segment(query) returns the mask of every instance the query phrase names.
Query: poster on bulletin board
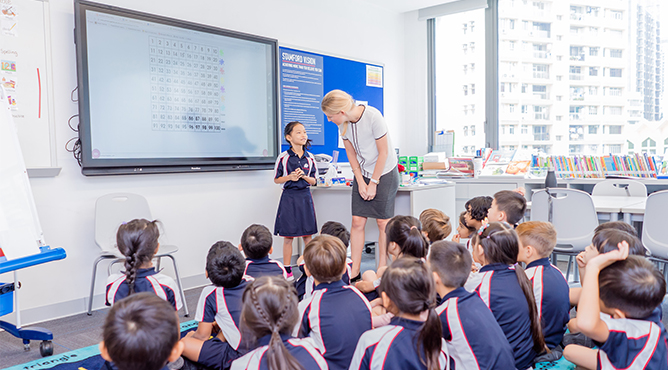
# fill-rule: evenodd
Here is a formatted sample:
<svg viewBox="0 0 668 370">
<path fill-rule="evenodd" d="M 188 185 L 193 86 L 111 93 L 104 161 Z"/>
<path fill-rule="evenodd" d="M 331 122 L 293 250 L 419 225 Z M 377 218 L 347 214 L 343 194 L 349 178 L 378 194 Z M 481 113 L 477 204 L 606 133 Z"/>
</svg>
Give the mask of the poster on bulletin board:
<svg viewBox="0 0 668 370">
<path fill-rule="evenodd" d="M 368 63 L 284 47 L 280 47 L 281 137 L 285 125 L 292 121 L 298 121 L 304 124 L 309 138 L 312 142 L 311 152 L 315 154 L 325 154 L 332 155 L 335 150 L 341 152 L 345 150 L 340 144 L 338 129 L 334 123 L 328 122 L 325 116 L 320 109 L 320 103 L 324 95 L 331 90 L 340 89 L 350 94 L 356 101 L 373 106 L 383 113 L 383 65 L 375 63 Z M 347 156 L 340 152 L 339 162 L 347 162 Z M 288 145 L 282 137 L 282 150 L 288 150 Z"/>
</svg>

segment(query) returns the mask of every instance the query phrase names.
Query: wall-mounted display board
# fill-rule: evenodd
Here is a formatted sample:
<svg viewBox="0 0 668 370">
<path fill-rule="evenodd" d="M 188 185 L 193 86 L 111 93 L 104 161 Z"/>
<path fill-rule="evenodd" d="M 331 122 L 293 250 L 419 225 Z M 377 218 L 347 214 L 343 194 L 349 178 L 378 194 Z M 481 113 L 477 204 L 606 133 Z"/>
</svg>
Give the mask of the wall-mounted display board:
<svg viewBox="0 0 668 370">
<path fill-rule="evenodd" d="M 334 150 L 345 151 L 340 147 L 338 130 L 335 124 L 328 122 L 325 116 L 320 109 L 320 103 L 324 95 L 331 90 L 339 89 L 347 92 L 356 100 L 372 106 L 383 112 L 383 64 L 369 63 L 285 47 L 279 47 L 280 67 L 281 111 L 281 134 L 286 124 L 292 121 L 301 121 L 305 126 L 309 137 L 312 141 L 311 152 L 315 154 L 321 153 L 331 155 Z M 342 152 L 339 156 L 339 161 L 347 162 L 347 158 Z M 282 144 L 282 150 L 287 150 L 288 146 L 283 137 Z"/>
<path fill-rule="evenodd" d="M 51 50 L 49 2 L 45 0 L 1 0 L 0 5 L 0 82 L 5 89 L 13 118 L 16 125 L 25 163 L 31 176 L 56 176 L 60 170 L 56 164 L 56 155 L 52 82 L 51 75 Z"/>
</svg>

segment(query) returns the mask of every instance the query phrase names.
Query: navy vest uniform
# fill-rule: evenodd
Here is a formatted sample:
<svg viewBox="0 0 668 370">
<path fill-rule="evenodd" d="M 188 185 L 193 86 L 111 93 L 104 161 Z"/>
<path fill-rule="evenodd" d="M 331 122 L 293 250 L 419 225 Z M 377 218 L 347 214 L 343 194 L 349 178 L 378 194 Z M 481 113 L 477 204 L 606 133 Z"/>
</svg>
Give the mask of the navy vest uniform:
<svg viewBox="0 0 668 370">
<path fill-rule="evenodd" d="M 499 325 L 503 331 L 513 351 L 517 369 L 525 369 L 531 366 L 536 355 L 533 349 L 533 338 L 531 332 L 531 322 L 528 304 L 522 289 L 519 284 L 514 267 L 499 263 L 486 265 L 481 268 L 482 280 L 476 291 L 485 304 L 489 307 Z"/>
<path fill-rule="evenodd" d="M 280 200 L 275 222 L 274 230 L 274 234 L 286 237 L 298 237 L 314 235 L 318 232 L 313 202 L 309 187 L 311 185 L 302 178 L 296 181 L 286 181 L 283 185 L 283 191 Z M 297 169 L 301 168 L 305 176 L 315 178 L 317 174 L 317 169 L 315 159 L 313 155 L 305 150 L 301 158 L 290 149 L 280 154 L 275 165 L 275 178 L 283 177 L 288 175 Z"/>
<path fill-rule="evenodd" d="M 168 276 L 156 272 L 154 267 L 143 269 L 137 270 L 134 286 L 134 293 L 145 292 L 150 292 L 169 302 L 177 312 L 182 306 L 181 296 L 178 293 L 178 287 L 174 280 Z M 106 306 L 112 306 L 115 301 L 123 299 L 129 295 L 129 286 L 126 280 L 126 275 L 118 273 L 108 277 L 106 288 Z"/>
<path fill-rule="evenodd" d="M 505 336 L 488 307 L 484 303 L 477 294 L 471 293 L 460 287 L 449 293 L 443 299 L 443 303 L 435 309 L 442 321 L 443 336 L 456 369 L 477 370 L 505 370 L 516 368 L 512 350 Z"/>
<path fill-rule="evenodd" d="M 212 286 L 207 286 L 202 290 L 196 311 L 195 320 L 199 322 L 211 323 L 216 322 L 227 341 L 223 342 L 216 337 L 210 340 L 205 341 L 200 351 L 200 355 L 197 362 L 213 369 L 222 369 L 229 368 L 231 362 L 247 351 L 241 348 L 242 334 L 239 325 L 242 307 L 242 295 L 251 278 L 245 277 L 237 287 L 227 288 Z"/>
<path fill-rule="evenodd" d="M 398 317 L 393 317 L 388 325 L 365 332 L 359 341 L 349 368 L 351 370 L 374 369 L 383 370 L 426 369 L 426 365 L 419 359 L 424 356 L 417 353 L 416 338 L 424 322 L 409 320 Z M 439 369 L 453 369 L 445 342 L 442 338 L 441 352 L 439 356 Z"/>
<path fill-rule="evenodd" d="M 271 259 L 267 256 L 265 258 L 256 259 L 246 258 L 246 266 L 244 274 L 256 279 L 263 276 L 274 276 L 278 275 L 282 276 L 287 279 L 287 273 L 282 263 L 278 261 Z"/>
<path fill-rule="evenodd" d="M 301 339 L 293 338 L 288 335 L 281 334 L 281 338 L 288 351 L 302 366 L 306 370 L 328 370 L 327 362 L 312 344 L 311 339 Z M 271 337 L 271 335 L 258 339 L 258 348 L 248 353 L 242 357 L 232 362 L 231 370 L 269 370 L 267 363 L 266 354 Z"/>
<path fill-rule="evenodd" d="M 533 290 L 539 316 L 541 321 L 545 341 L 549 349 L 554 348 L 560 344 L 567 328 L 567 324 L 570 319 L 569 313 L 570 309 L 569 292 L 569 286 L 559 269 L 550 263 L 548 258 L 542 258 L 528 264 L 525 271 L 533 286 Z"/>
<path fill-rule="evenodd" d="M 665 326 L 658 319 L 658 315 L 654 314 L 645 320 L 627 319 L 615 319 L 601 316 L 601 318 L 606 324 L 609 330 L 609 335 L 607 340 L 599 346 L 597 357 L 597 370 L 636 369 L 651 370 L 668 369 L 668 346 Z"/>
<path fill-rule="evenodd" d="M 323 355 L 331 369 L 339 370 L 348 369 L 360 336 L 366 331 L 372 329 L 372 316 L 370 304 L 356 288 L 345 284 L 341 280 L 331 283 L 322 283 L 318 285 L 301 313 L 301 326 L 300 337 L 310 337 L 313 341 L 315 346 Z"/>
</svg>

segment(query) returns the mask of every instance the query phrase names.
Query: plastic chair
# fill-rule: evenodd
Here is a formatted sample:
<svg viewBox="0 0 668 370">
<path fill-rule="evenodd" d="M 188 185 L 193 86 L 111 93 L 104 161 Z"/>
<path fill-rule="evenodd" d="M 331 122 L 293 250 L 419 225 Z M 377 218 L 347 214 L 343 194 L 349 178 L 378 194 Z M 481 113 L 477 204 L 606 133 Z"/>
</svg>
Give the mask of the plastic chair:
<svg viewBox="0 0 668 370">
<path fill-rule="evenodd" d="M 668 238 L 665 231 L 666 226 L 665 221 L 668 216 L 668 190 L 650 194 L 647 199 L 642 232 L 642 242 L 646 249 L 650 251 L 651 255 L 650 259 L 659 263 L 663 263 L 664 276 L 666 276 L 666 269 L 668 266 Z"/>
<path fill-rule="evenodd" d="M 531 220 L 551 222 L 557 231 L 557 245 L 554 250 L 552 258 L 556 265 L 556 256 L 560 254 L 569 256 L 566 274 L 567 281 L 569 281 L 570 270 L 575 256 L 584 250 L 591 242 L 595 229 L 598 225 L 598 217 L 591 196 L 587 193 L 579 190 L 562 188 L 552 188 L 535 191 L 532 197 Z M 574 272 L 575 280 L 578 281 L 577 264 L 575 264 Z"/>
<path fill-rule="evenodd" d="M 94 261 L 88 306 L 88 315 L 92 315 L 92 305 L 98 264 L 102 261 L 108 259 L 114 260 L 109 264 L 108 274 L 110 274 L 112 265 L 118 262 L 124 261 L 124 257 L 116 247 L 116 234 L 119 226 L 124 222 L 140 218 L 152 220 L 150 209 L 147 201 L 143 196 L 130 193 L 115 193 L 102 196 L 96 200 L 95 228 L 95 242 L 101 250 L 100 256 Z M 176 261 L 172 254 L 178 251 L 178 247 L 173 245 L 161 245 L 155 257 L 157 261 L 157 270 L 159 270 L 161 258 L 165 257 L 170 258 L 173 264 L 180 296 L 184 304 L 185 316 L 189 316 L 189 314 Z"/>
<path fill-rule="evenodd" d="M 635 180 L 617 179 L 609 179 L 597 183 L 593 188 L 592 195 L 603 196 L 626 196 L 643 197 L 647 196 L 647 189 L 644 183 Z"/>
</svg>

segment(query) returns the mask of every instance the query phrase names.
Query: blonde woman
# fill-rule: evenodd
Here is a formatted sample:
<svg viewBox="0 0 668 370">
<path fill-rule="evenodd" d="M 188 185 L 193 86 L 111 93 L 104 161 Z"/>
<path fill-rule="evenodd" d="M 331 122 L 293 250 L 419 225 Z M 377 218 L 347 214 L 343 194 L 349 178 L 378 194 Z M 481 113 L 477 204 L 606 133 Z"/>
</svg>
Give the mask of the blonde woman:
<svg viewBox="0 0 668 370">
<path fill-rule="evenodd" d="M 325 95 L 321 103 L 321 108 L 329 121 L 337 125 L 345 146 L 347 156 L 354 175 L 352 201 L 352 223 L 350 240 L 353 264 L 351 275 L 354 280 L 359 279 L 361 256 L 365 238 L 365 226 L 368 218 L 375 218 L 379 231 L 378 245 L 380 258 L 378 267 L 386 266 L 387 260 L 385 225 L 394 215 L 394 207 L 396 194 L 399 184 L 399 175 L 397 167 L 397 159 L 395 155 L 387 126 L 383 116 L 376 108 L 356 103 L 350 95 L 340 90 L 333 90 Z"/>
</svg>

